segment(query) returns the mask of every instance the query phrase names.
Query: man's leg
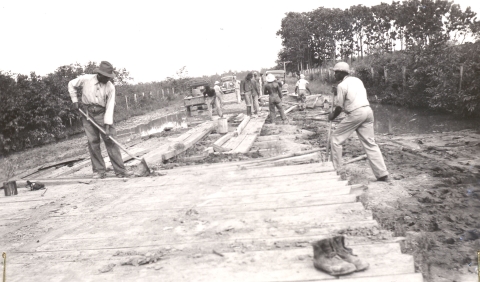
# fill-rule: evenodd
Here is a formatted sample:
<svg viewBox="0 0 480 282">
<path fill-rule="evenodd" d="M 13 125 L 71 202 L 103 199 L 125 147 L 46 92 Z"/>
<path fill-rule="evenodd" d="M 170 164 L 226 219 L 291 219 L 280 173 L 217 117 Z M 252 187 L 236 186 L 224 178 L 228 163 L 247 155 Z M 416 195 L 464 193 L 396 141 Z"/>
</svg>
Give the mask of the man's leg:
<svg viewBox="0 0 480 282">
<path fill-rule="evenodd" d="M 206 101 L 208 113 L 209 114 L 209 118 L 212 119 L 212 105 L 213 99 L 210 97 L 206 97 L 205 101 Z"/>
<path fill-rule="evenodd" d="M 216 103 L 214 104 L 218 106 L 219 105 L 222 110 L 224 105 L 223 99 L 223 95 L 216 95 L 216 99 L 215 100 L 218 100 L 218 104 L 217 101 L 213 102 Z"/>
<path fill-rule="evenodd" d="M 82 117 L 82 121 L 85 132 L 87 137 L 88 143 L 88 147 L 91 159 L 93 173 L 105 173 L 106 169 L 104 160 L 101 153 L 100 144 L 100 133 L 98 129 L 89 121 L 84 117 Z M 93 117 L 90 113 L 91 119 Z"/>
<path fill-rule="evenodd" d="M 101 135 L 106 147 L 108 155 L 113 167 L 115 173 L 118 174 L 125 174 L 126 171 L 124 163 L 122 158 L 120 149 L 119 148 L 111 139 L 107 139 L 105 135 L 102 133 Z M 110 129 L 111 135 L 114 139 L 116 135 L 116 129 L 112 126 L 110 126 Z"/>
<path fill-rule="evenodd" d="M 253 94 L 252 96 L 253 102 L 252 100 L 254 110 L 254 114 L 257 115 L 259 110 L 258 96 L 259 98 L 258 94 Z"/>
<path fill-rule="evenodd" d="M 219 99 L 215 98 L 214 101 L 215 104 L 217 109 L 217 113 L 219 117 L 223 117 L 222 108 L 220 104 L 220 103 Z"/>
<path fill-rule="evenodd" d="M 343 165 L 342 152 L 342 146 L 343 144 L 357 128 L 366 118 L 366 114 L 362 113 L 357 110 L 350 114 L 345 117 L 338 125 L 337 129 L 333 133 L 331 137 L 331 149 L 333 166 L 337 170 L 341 169 Z"/>
<path fill-rule="evenodd" d="M 306 104 L 305 106 L 306 102 L 306 90 L 300 90 L 300 108 L 303 110 L 305 110 Z"/>
<path fill-rule="evenodd" d="M 282 101 L 278 96 L 276 99 L 277 101 L 276 106 L 278 109 L 278 110 L 280 113 L 282 120 L 285 121 L 287 120 L 287 118 L 284 112 Z"/>
<path fill-rule="evenodd" d="M 274 123 L 275 125 L 276 113 L 276 109 L 275 100 L 271 95 L 269 98 L 269 103 L 270 119 L 273 125 Z"/>
<path fill-rule="evenodd" d="M 389 175 L 383 157 L 379 147 L 376 143 L 374 138 L 373 117 L 373 113 L 370 107 L 365 107 L 365 111 L 367 111 L 368 116 L 366 121 L 360 125 L 357 129 L 357 133 L 360 140 L 364 148 L 371 168 L 374 174 L 377 179 L 381 177 Z M 358 110 L 364 110 L 363 108 Z"/>
</svg>

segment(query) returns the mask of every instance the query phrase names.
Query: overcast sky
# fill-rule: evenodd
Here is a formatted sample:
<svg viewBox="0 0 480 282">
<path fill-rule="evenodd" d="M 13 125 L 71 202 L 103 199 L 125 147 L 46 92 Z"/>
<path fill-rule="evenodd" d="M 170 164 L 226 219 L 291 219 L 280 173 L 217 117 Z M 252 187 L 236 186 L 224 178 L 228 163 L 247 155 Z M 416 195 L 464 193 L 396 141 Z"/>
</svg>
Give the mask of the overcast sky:
<svg viewBox="0 0 480 282">
<path fill-rule="evenodd" d="M 77 62 L 83 64 L 92 61 L 99 63 L 102 59 L 109 61 L 116 67 L 126 68 L 137 82 L 159 81 L 175 74 L 178 69 L 185 66 L 191 76 L 209 75 L 230 70 L 249 70 L 274 66 L 282 41 L 276 35 L 283 17 L 288 11 L 305 12 L 321 7 L 344 9 L 361 3 L 366 6 L 378 5 L 382 0 L 370 0 L 356 1 L 348 0 L 334 1 L 310 0 L 282 1 L 259 0 L 221 1 L 183 1 L 179 0 L 167 1 L 110 1 L 104 0 L 60 1 L 38 0 L 32 1 L 10 0 L 1 0 L 0 5 L 0 26 L 2 27 L 0 49 L 0 70 L 28 74 L 32 71 L 42 75 L 52 72 L 59 66 Z M 480 14 L 480 1 L 456 0 L 463 10 L 469 5 L 476 14 Z"/>
</svg>

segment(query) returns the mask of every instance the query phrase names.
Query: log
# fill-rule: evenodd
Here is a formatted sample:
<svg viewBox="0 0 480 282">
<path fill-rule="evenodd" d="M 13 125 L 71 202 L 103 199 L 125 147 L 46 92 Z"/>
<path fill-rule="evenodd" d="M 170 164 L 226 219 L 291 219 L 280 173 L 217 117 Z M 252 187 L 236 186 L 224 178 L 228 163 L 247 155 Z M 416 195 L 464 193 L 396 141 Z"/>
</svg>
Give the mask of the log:
<svg viewBox="0 0 480 282">
<path fill-rule="evenodd" d="M 214 142 L 214 145 L 218 146 L 222 146 L 223 145 L 229 140 L 233 137 L 234 133 L 232 132 L 233 133 L 228 133 L 223 136 Z"/>
<path fill-rule="evenodd" d="M 352 163 L 358 161 L 363 160 L 367 158 L 367 156 L 365 153 L 364 155 L 354 158 L 344 163 L 347 164 Z"/>
</svg>

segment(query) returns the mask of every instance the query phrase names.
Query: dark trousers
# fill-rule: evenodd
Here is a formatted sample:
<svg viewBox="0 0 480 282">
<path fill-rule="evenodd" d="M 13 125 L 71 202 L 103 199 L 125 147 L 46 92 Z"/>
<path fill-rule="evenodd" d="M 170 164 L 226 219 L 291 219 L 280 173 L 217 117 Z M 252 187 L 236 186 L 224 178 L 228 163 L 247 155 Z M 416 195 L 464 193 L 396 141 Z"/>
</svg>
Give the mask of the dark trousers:
<svg viewBox="0 0 480 282">
<path fill-rule="evenodd" d="M 280 113 L 282 120 L 286 121 L 285 120 L 287 119 L 283 109 L 282 101 L 278 95 L 276 94 L 272 94 L 274 95 L 269 95 L 269 104 L 270 118 L 272 123 L 275 123 L 276 113 L 276 107 Z"/>
<path fill-rule="evenodd" d="M 93 172 L 105 173 L 106 169 L 105 163 L 101 153 L 100 142 L 100 135 L 104 141 L 107 151 L 109 157 L 112 164 L 114 170 L 116 174 L 124 174 L 126 170 L 123 161 L 119 147 L 111 140 L 106 138 L 104 134 L 89 121 L 84 117 L 82 119 L 83 126 L 88 140 L 88 147 L 91 159 Z M 97 113 L 93 113 L 89 112 L 89 117 L 95 121 L 98 125 L 104 128 L 104 112 Z M 110 129 L 111 136 L 114 137 L 116 132 L 111 124 Z"/>
</svg>

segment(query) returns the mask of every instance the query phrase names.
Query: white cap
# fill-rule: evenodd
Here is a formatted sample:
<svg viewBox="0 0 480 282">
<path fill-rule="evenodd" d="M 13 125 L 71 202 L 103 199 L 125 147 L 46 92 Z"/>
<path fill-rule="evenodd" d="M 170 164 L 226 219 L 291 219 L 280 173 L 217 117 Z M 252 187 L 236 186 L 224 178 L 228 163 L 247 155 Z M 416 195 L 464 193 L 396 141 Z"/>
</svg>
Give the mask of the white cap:
<svg viewBox="0 0 480 282">
<path fill-rule="evenodd" d="M 219 81 L 215 81 L 214 85 L 215 83 L 215 85 L 220 84 Z"/>
</svg>

